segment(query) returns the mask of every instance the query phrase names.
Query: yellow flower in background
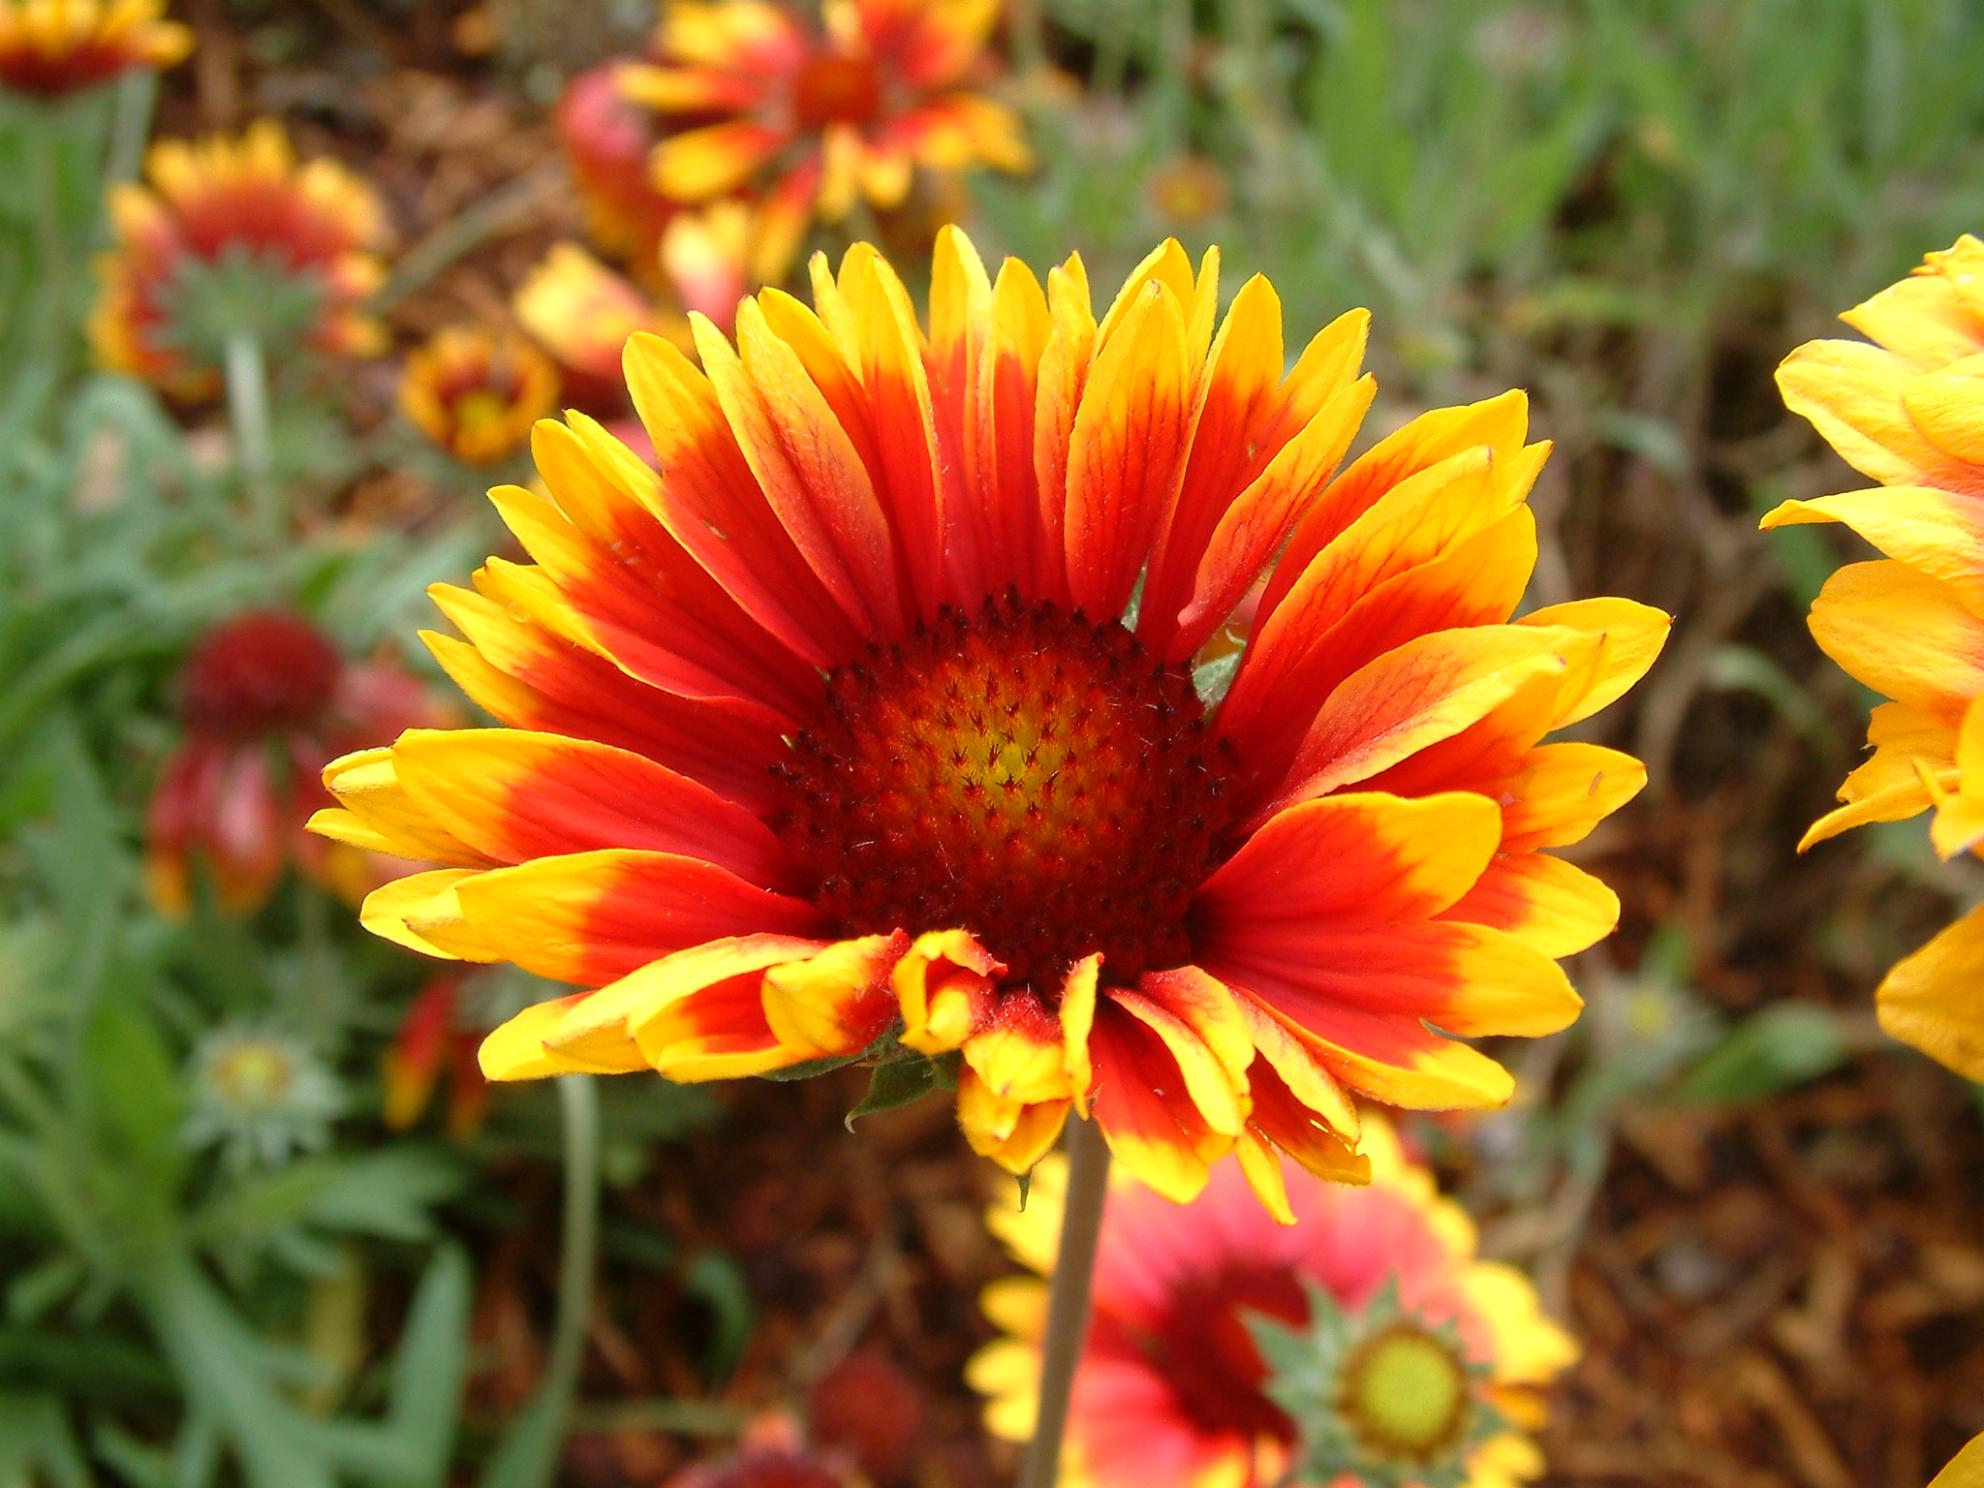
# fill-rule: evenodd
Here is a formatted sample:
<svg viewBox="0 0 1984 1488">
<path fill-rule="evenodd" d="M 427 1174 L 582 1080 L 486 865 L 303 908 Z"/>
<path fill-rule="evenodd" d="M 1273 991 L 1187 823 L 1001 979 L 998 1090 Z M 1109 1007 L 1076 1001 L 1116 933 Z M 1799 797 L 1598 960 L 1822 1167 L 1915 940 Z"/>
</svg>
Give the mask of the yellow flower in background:
<svg viewBox="0 0 1984 1488">
<path fill-rule="evenodd" d="M 370 356 L 384 349 L 384 331 L 362 308 L 384 277 L 379 253 L 387 234 L 383 208 L 369 186 L 340 164 L 324 159 L 299 162 L 281 126 L 263 119 L 237 138 L 216 135 L 197 142 L 167 141 L 154 145 L 147 156 L 146 184 L 115 187 L 109 202 L 116 246 L 98 262 L 102 286 L 88 326 L 93 349 L 105 368 L 145 378 L 181 396 L 201 396 L 219 386 L 215 367 L 198 349 L 187 301 L 191 284 L 226 275 L 255 275 L 264 300 L 293 295 L 300 312 L 297 340 L 332 355 Z"/>
<path fill-rule="evenodd" d="M 1531 1283 L 1516 1269 L 1477 1258 L 1474 1226 L 1460 1206 L 1438 1194 L 1432 1174 L 1406 1158 L 1389 1123 L 1367 1112 L 1362 1143 L 1371 1169 L 1367 1188 L 1329 1184 L 1292 1170 L 1286 1180 L 1298 1225 L 1279 1227 L 1253 1202 L 1238 1174 L 1224 1169 L 1193 1203 L 1177 1207 L 1120 1182 L 1109 1193 L 1095 1266 L 1092 1317 L 1072 1393 L 1062 1488 L 1193 1488 L 1277 1482 L 1299 1449 L 1297 1422 L 1275 1401 L 1269 1368 L 1248 1325 L 1256 1317 L 1298 1327 L 1310 1325 L 1312 1288 L 1353 1318 L 1396 1300 L 1396 1310 L 1347 1352 L 1329 1395 L 1345 1458 L 1407 1475 L 1341 1481 L 1410 1481 L 1430 1467 L 1453 1467 L 1470 1488 L 1510 1488 L 1543 1472 L 1541 1456 L 1526 1434 L 1544 1422 L 1546 1388 L 1578 1356 L 1575 1341 L 1543 1313 Z M 996 1205 L 988 1222 L 1019 1262 L 1038 1275 L 996 1280 L 982 1295 L 986 1316 L 1006 1336 L 981 1350 L 968 1367 L 968 1382 L 988 1398 L 986 1424 L 996 1436 L 1025 1441 L 1032 1426 L 1067 1166 L 1057 1155 L 1038 1168 L 1024 1209 Z"/>
<path fill-rule="evenodd" d="M 1874 708 L 1869 730 L 1870 758 L 1849 775 L 1838 793 L 1843 805 L 1812 825 L 1800 850 L 1858 825 L 1906 819 L 1933 808 L 1932 841 L 1944 858 L 1974 849 L 1984 831 L 1984 463 L 1984 243 L 1967 235 L 1946 252 L 1932 253 L 1911 277 L 1881 292 L 1842 317 L 1876 343 L 1826 340 L 1801 346 L 1779 368 L 1786 405 L 1806 417 L 1848 462 L 1883 486 L 1780 505 L 1763 519 L 1763 527 L 1842 522 L 1882 552 L 1884 559 L 1847 565 L 1827 582 L 1811 609 L 1810 626 L 1819 646 L 1850 675 L 1889 699 Z M 1876 994 L 1881 1023 L 1890 1033 L 1973 1079 L 1984 1079 L 1984 914 L 1978 909 L 1894 968 Z"/>
<path fill-rule="evenodd" d="M 399 386 L 398 403 L 406 417 L 434 443 L 468 465 L 497 464 L 527 445 L 533 424 L 553 411 L 560 391 L 558 373 L 546 356 L 519 336 L 478 327 L 448 327 L 407 357 Z"/>
<path fill-rule="evenodd" d="M 191 50 L 194 36 L 186 26 L 163 19 L 163 0 L 0 0 L 0 88 L 49 99 L 100 85 L 134 68 L 166 68 L 183 60 Z"/>
<path fill-rule="evenodd" d="M 918 169 L 949 173 L 983 165 L 1017 172 L 1031 164 L 1019 121 L 1009 109 L 977 90 L 990 60 L 985 43 L 998 13 L 998 0 L 826 0 L 817 28 L 794 7 L 761 0 L 669 0 L 648 61 L 622 69 L 624 95 L 662 115 L 664 136 L 652 155 L 652 183 L 669 200 L 694 205 L 748 190 L 764 201 L 753 276 L 767 281 L 784 275 L 813 217 L 837 222 L 862 198 L 881 209 L 904 201 Z"/>
<path fill-rule="evenodd" d="M 1015 260 L 990 275 L 963 233 L 941 235 L 926 330 L 894 270 L 867 244 L 813 265 L 814 306 L 769 289 L 739 307 L 735 343 L 694 317 L 700 369 L 664 338 L 637 334 L 624 361 L 652 463 L 582 415 L 537 426 L 533 448 L 548 495 L 502 486 L 491 497 L 533 561 L 490 560 L 468 588 L 433 591 L 466 639 L 429 637 L 442 666 L 506 728 L 416 732 L 333 765 L 326 835 L 442 865 L 371 896 L 361 918 L 378 934 L 430 955 L 515 964 L 582 989 L 524 1011 L 482 1048 L 492 1078 L 642 1071 L 704 1081 L 905 1050 L 945 1062 L 972 1147 L 1019 1172 L 1050 1148 L 1070 1113 L 1093 1117 L 1126 1168 L 1170 1197 L 1189 1198 L 1229 1152 L 1283 1219 L 1282 1152 L 1329 1176 L 1360 1177 L 1351 1089 L 1406 1106 L 1489 1107 L 1508 1100 L 1514 1079 L 1464 1037 L 1555 1033 L 1581 1006 L 1556 959 L 1594 944 L 1617 923 L 1611 890 L 1557 855 L 1640 789 L 1640 763 L 1596 744 L 1542 741 L 1621 696 L 1658 655 L 1668 617 L 1623 600 L 1574 601 L 1512 619 L 1537 557 L 1527 493 L 1545 458 L 1519 393 L 1424 415 L 1335 474 L 1376 388 L 1360 370 L 1368 317 L 1346 313 L 1287 360 L 1278 297 L 1256 276 L 1220 317 L 1217 251 L 1195 268 L 1175 241 L 1153 251 L 1098 316 L 1077 257 L 1039 279 Z M 1210 674 L 1194 660 L 1251 599 L 1252 640 Z"/>
</svg>

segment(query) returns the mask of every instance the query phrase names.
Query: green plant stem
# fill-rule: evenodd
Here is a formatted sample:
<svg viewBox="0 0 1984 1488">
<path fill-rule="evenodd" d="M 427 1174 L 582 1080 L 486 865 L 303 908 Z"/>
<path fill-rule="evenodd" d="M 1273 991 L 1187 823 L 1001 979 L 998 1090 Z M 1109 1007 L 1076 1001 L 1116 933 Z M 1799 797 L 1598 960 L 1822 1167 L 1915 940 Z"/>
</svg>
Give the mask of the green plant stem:
<svg viewBox="0 0 1984 1488">
<path fill-rule="evenodd" d="M 106 184 L 115 185 L 130 181 L 137 175 L 151 123 L 158 84 L 157 75 L 151 68 L 138 67 L 128 70 L 116 85 L 105 169 Z"/>
<path fill-rule="evenodd" d="M 63 365 L 68 365 L 70 276 L 68 237 L 61 184 L 65 131 L 51 123 L 38 130 L 29 150 L 40 279 L 42 288 L 50 354 Z"/>
<path fill-rule="evenodd" d="M 233 331 L 225 341 L 224 376 L 237 465 L 254 531 L 264 541 L 273 545 L 282 533 L 282 518 L 270 478 L 270 431 L 266 365 L 260 341 L 250 331 Z"/>
<path fill-rule="evenodd" d="M 542 1389 L 558 1421 L 554 1439 L 561 1438 L 576 1396 L 594 1284 L 600 1198 L 600 1124 L 597 1088 L 592 1076 L 562 1076 L 557 1082 L 563 1126 L 564 1171 L 562 1245 L 554 1328 Z"/>
<path fill-rule="evenodd" d="M 1068 1183 L 1057 1256 L 1053 1274 L 1035 1427 L 1018 1477 L 1019 1488 L 1055 1488 L 1059 1478 L 1062 1445 L 1073 1382 L 1089 1324 L 1093 1274 L 1108 1185 L 1109 1152 L 1098 1127 L 1092 1121 L 1074 1119 L 1067 1133 Z"/>
</svg>

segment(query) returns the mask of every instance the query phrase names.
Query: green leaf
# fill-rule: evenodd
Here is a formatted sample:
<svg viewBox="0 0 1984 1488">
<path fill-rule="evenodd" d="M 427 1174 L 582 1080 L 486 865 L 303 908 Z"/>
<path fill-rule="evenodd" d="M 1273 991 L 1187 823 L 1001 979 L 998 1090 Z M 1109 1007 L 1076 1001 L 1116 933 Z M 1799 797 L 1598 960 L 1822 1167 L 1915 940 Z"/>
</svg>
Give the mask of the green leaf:
<svg viewBox="0 0 1984 1488">
<path fill-rule="evenodd" d="M 94 1008 L 85 1036 L 84 1060 L 93 1111 L 106 1151 L 117 1156 L 119 1169 L 148 1192 L 163 1196 L 175 1192 L 188 1160 L 177 1139 L 186 1107 L 181 1079 L 150 1017 L 130 1000 L 108 997 Z"/>
<path fill-rule="evenodd" d="M 868 1090 L 860 1102 L 845 1115 L 844 1123 L 851 1132 L 858 1118 L 909 1105 L 936 1091 L 956 1089 L 959 1056 L 952 1052 L 935 1059 L 914 1052 L 873 1066 Z"/>
<path fill-rule="evenodd" d="M 1841 1064 L 1849 1051 L 1837 1016 L 1832 1010 L 1805 1003 L 1785 1002 L 1768 1007 L 1744 1019 L 1684 1077 L 1676 1092 L 1681 1100 L 1717 1104 L 1740 1104 L 1760 1100 L 1815 1079 Z"/>
<path fill-rule="evenodd" d="M 736 1261 L 722 1252 L 706 1251 L 696 1256 L 685 1269 L 683 1279 L 684 1292 L 705 1304 L 712 1313 L 713 1324 L 704 1357 L 705 1371 L 713 1381 L 727 1377 L 735 1367 L 752 1330 L 755 1312 L 746 1280 Z"/>
</svg>

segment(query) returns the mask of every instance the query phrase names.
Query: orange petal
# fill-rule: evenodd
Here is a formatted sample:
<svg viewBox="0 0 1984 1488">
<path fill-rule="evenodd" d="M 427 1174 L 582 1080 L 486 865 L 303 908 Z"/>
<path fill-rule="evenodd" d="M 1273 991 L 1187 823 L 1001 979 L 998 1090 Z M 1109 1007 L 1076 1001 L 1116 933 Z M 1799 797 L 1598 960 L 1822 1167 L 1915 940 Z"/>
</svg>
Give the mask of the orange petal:
<svg viewBox="0 0 1984 1488">
<path fill-rule="evenodd" d="M 756 887 L 724 869 L 693 859 L 648 851 L 604 850 L 544 858 L 464 878 L 453 890 L 469 932 L 493 955 L 549 978 L 598 986 L 684 948 L 727 937 L 764 933 L 799 935 L 818 929 L 818 912 L 808 903 Z"/>
<path fill-rule="evenodd" d="M 784 854 L 776 839 L 753 814 L 706 788 L 637 754 L 592 742 L 517 729 L 408 730 L 396 743 L 391 756 L 406 795 L 457 836 L 503 864 L 596 849 L 628 848 L 702 859 L 757 883 L 777 883 L 784 871 Z"/>
<path fill-rule="evenodd" d="M 989 1013 L 962 1043 L 964 1060 L 990 1094 L 1021 1105 L 1053 1100 L 1067 1100 L 1071 1095 L 1065 1032 L 1061 1020 L 1032 991 L 1008 990 L 997 997 Z"/>
<path fill-rule="evenodd" d="M 1886 1032 L 1970 1080 L 1984 1082 L 1984 998 L 1978 991 L 1984 984 L 1984 909 L 1974 909 L 1891 970 L 1875 994 L 1880 1024 Z"/>
<path fill-rule="evenodd" d="M 1230 1149 L 1244 1115 L 1243 1095 L 1226 1086 L 1223 1094 L 1207 1094 L 1215 1112 L 1233 1131 L 1217 1131 L 1188 1088 L 1179 1050 L 1193 1067 L 1192 1080 L 1200 1092 L 1220 1092 L 1229 1075 L 1180 1021 L 1131 992 L 1119 991 L 1099 1002 L 1091 1041 L 1095 1068 L 1092 1110 L 1113 1154 L 1130 1174 L 1174 1202 L 1187 1202 L 1204 1188 L 1213 1161 Z"/>
<path fill-rule="evenodd" d="M 1413 800 L 1373 793 L 1337 795 L 1294 805 L 1269 818 L 1201 887 L 1192 910 L 1208 944 L 1225 945 L 1232 934 L 1267 933 L 1269 927 L 1388 923 L 1428 919 L 1457 901 L 1480 878 L 1500 840 L 1501 816 L 1494 802 L 1476 794 L 1453 792 Z"/>
<path fill-rule="evenodd" d="M 1185 350 L 1186 328 L 1179 299 L 1160 282 L 1151 282 L 1122 313 L 1121 324 L 1101 344 L 1074 418 L 1067 459 L 1065 550 L 1072 604 L 1101 619 L 1122 614 L 1157 536 L 1172 513 L 1185 448 L 1191 373 Z"/>
<path fill-rule="evenodd" d="M 932 1056 L 960 1048 L 990 1010 L 997 978 L 1006 970 L 968 931 L 954 930 L 922 933 L 894 967 L 891 979 L 905 1025 L 900 1040 L 906 1046 Z"/>
<path fill-rule="evenodd" d="M 1547 957 L 1557 958 L 1576 954 L 1597 943 L 1616 928 L 1621 910 L 1616 893 L 1592 874 L 1545 852 L 1498 853 L 1473 888 L 1446 912 L 1448 917 L 1507 931 Z"/>
<path fill-rule="evenodd" d="M 896 1022 L 899 1006 L 890 984 L 890 974 L 909 946 L 909 936 L 899 931 L 841 941 L 807 958 L 771 967 L 763 977 L 762 996 L 766 1023 L 781 1046 L 807 1060 L 852 1055 L 867 1049 Z"/>
<path fill-rule="evenodd" d="M 1823 522 L 1841 522 L 1887 555 L 1951 587 L 1973 613 L 1984 615 L 1984 509 L 1974 500 L 1927 487 L 1887 487 L 1782 503 L 1761 519 L 1763 529 Z"/>
<path fill-rule="evenodd" d="M 969 1066 L 960 1072 L 957 1096 L 958 1122 L 973 1150 L 1015 1174 L 1025 1174 L 1051 1150 L 1068 1116 L 1069 1101 L 1055 1100 L 1029 1104 L 995 1093 Z"/>
<path fill-rule="evenodd" d="M 1984 693 L 1984 620 L 1965 607 L 1955 589 L 1902 563 L 1888 560 L 1847 565 L 1831 577 L 1812 606 L 1810 621 L 1813 636 L 1823 650 L 1851 676 L 1888 697 L 1956 718 L 1972 698 Z"/>
<path fill-rule="evenodd" d="M 1598 638 L 1563 627 L 1530 627 L 1511 625 L 1452 630 L 1419 637 L 1367 664 L 1333 691 L 1319 711 L 1282 783 L 1255 813 L 1256 820 L 1282 805 L 1365 780 L 1428 746 L 1458 734 L 1536 677 L 1562 675 L 1589 661 L 1601 644 Z"/>
</svg>

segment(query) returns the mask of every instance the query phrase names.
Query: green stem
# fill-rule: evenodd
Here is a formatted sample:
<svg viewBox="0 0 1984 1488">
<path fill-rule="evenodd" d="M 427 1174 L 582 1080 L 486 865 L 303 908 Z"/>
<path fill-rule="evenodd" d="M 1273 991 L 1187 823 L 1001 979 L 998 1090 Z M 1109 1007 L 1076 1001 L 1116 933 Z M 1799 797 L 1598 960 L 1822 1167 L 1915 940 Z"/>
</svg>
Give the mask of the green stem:
<svg viewBox="0 0 1984 1488">
<path fill-rule="evenodd" d="M 270 430 L 266 365 L 260 342 L 251 331 L 234 331 L 225 341 L 224 374 L 237 466 L 256 536 L 273 545 L 282 534 L 282 514 L 277 508 L 270 472 Z"/>
<path fill-rule="evenodd" d="M 1108 1185 L 1110 1154 L 1098 1127 L 1092 1121 L 1076 1119 L 1067 1132 L 1068 1182 L 1057 1257 L 1052 1282 L 1034 1433 L 1021 1466 L 1018 1488 L 1056 1488 L 1072 1387 L 1089 1323 L 1093 1274 Z"/>
<path fill-rule="evenodd" d="M 157 74 L 150 68 L 139 67 L 128 70 L 116 85 L 109 145 L 104 177 L 109 185 L 122 184 L 135 178 L 140 166 L 151 122 L 158 83 Z"/>
<path fill-rule="evenodd" d="M 544 1397 L 552 1401 L 558 1425 L 552 1437 L 561 1438 L 577 1392 L 592 1299 L 600 1206 L 600 1121 L 597 1089 L 592 1076 L 564 1076 L 557 1080 L 563 1124 L 564 1172 L 562 1243 L 555 1322 L 542 1390 Z"/>
<path fill-rule="evenodd" d="M 69 288 L 70 274 L 68 236 L 61 184 L 65 130 L 46 122 L 29 148 L 33 191 L 32 208 L 36 221 L 38 261 L 50 352 L 65 367 L 69 360 Z"/>
</svg>

